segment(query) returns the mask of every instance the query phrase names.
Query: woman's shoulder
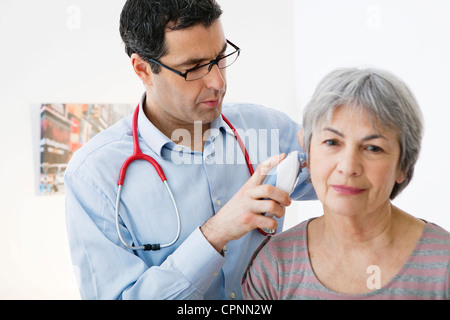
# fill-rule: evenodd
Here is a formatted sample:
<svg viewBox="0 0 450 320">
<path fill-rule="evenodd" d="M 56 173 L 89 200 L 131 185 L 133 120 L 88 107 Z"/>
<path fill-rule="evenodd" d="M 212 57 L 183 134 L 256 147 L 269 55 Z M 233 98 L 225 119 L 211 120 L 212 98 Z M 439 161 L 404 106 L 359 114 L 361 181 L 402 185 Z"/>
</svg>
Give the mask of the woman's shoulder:
<svg viewBox="0 0 450 320">
<path fill-rule="evenodd" d="M 423 232 L 421 239 L 422 242 L 434 243 L 435 244 L 447 246 L 447 248 L 450 248 L 450 232 L 445 229 L 442 227 L 432 222 L 425 221 L 426 225 Z"/>
<path fill-rule="evenodd" d="M 256 250 L 253 255 L 253 259 L 262 251 L 266 255 L 273 256 L 273 252 L 279 252 L 284 248 L 292 248 L 300 246 L 306 247 L 307 235 L 307 225 L 310 220 L 306 220 L 298 224 L 293 227 L 273 236 L 266 237 L 259 246 Z"/>
<path fill-rule="evenodd" d="M 439 272 L 438 268 L 449 277 L 450 277 L 450 233 L 442 227 L 432 222 L 425 221 L 426 224 L 422 234 L 411 256 L 412 260 L 423 269 L 431 269 L 435 272 Z M 450 278 L 447 280 L 450 281 Z"/>
<path fill-rule="evenodd" d="M 299 251 L 303 251 L 307 250 L 307 235 L 308 223 L 313 219 L 309 219 L 298 224 L 291 228 L 286 230 L 281 233 L 271 237 L 269 242 L 267 244 L 268 250 L 278 252 L 283 252 L 287 250 L 290 252 Z"/>
<path fill-rule="evenodd" d="M 286 230 L 281 233 L 274 236 L 273 236 L 271 240 L 276 243 L 302 240 L 304 237 L 306 240 L 307 232 L 307 227 L 310 220 L 306 220 Z"/>
</svg>

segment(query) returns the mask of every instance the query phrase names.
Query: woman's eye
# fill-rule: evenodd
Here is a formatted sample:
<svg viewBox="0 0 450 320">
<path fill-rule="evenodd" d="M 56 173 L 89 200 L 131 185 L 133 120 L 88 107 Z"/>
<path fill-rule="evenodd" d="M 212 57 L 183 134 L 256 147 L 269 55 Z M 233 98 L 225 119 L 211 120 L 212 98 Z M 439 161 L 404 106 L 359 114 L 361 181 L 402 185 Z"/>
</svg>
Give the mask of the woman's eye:
<svg viewBox="0 0 450 320">
<path fill-rule="evenodd" d="M 383 149 L 377 146 L 371 145 L 367 147 L 367 150 L 374 153 L 378 153 L 382 151 L 383 151 Z"/>
<path fill-rule="evenodd" d="M 332 139 L 324 141 L 325 144 L 329 146 L 337 146 L 338 144 L 339 143 L 335 140 Z"/>
</svg>

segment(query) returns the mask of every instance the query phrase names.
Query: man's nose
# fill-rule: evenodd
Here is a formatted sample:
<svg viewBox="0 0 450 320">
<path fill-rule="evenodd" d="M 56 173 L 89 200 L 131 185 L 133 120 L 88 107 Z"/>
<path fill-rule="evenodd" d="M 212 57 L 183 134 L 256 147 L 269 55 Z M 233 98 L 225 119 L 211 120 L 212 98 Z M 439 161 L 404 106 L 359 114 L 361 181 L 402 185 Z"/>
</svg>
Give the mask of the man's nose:
<svg viewBox="0 0 450 320">
<path fill-rule="evenodd" d="M 204 81 L 207 87 L 212 89 L 219 90 L 224 90 L 226 82 L 225 69 L 219 69 L 217 63 L 212 65 L 210 70 L 208 74 L 204 77 Z"/>
</svg>

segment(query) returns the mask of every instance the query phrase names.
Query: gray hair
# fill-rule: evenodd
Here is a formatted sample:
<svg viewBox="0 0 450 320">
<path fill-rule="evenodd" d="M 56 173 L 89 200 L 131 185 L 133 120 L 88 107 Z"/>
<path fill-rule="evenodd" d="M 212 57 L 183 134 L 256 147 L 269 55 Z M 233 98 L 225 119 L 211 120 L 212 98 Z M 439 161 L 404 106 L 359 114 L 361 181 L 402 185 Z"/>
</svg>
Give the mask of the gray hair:
<svg viewBox="0 0 450 320">
<path fill-rule="evenodd" d="M 406 173 L 406 179 L 400 184 L 396 183 L 389 198 L 394 199 L 409 183 L 413 177 L 414 167 L 419 155 L 423 133 L 423 117 L 417 102 L 411 91 L 403 81 L 389 72 L 378 69 L 372 69 L 345 68 L 336 70 L 326 75 L 318 85 L 310 101 L 304 110 L 303 119 L 304 143 L 305 150 L 308 161 L 311 140 L 313 132 L 318 129 L 321 124 L 326 121 L 330 122 L 334 111 L 340 106 L 360 107 L 363 112 L 368 112 L 372 123 L 374 127 L 381 126 L 385 129 L 395 130 L 398 134 L 401 153 L 399 161 L 400 169 Z"/>
</svg>

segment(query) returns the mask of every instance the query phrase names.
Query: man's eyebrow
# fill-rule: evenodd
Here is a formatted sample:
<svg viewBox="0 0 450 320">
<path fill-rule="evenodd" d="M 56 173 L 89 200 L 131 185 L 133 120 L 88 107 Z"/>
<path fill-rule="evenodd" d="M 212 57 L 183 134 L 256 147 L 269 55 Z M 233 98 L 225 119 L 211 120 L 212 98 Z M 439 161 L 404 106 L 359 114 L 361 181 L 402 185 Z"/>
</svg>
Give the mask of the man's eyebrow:
<svg viewBox="0 0 450 320">
<path fill-rule="evenodd" d="M 175 67 L 182 67 L 194 65 L 198 64 L 202 62 L 206 62 L 205 63 L 213 61 L 214 59 L 213 60 L 209 60 L 209 58 L 193 58 L 186 61 L 176 65 Z M 225 52 L 227 48 L 228 44 L 226 41 L 222 49 L 219 53 L 217 57 L 215 59 Z"/>
<path fill-rule="evenodd" d="M 361 139 L 361 141 L 368 141 L 381 138 L 381 139 L 388 140 L 386 137 L 381 134 L 374 134 L 370 135 Z M 327 131 L 329 131 L 343 138 L 345 138 L 345 135 L 337 130 L 329 127 L 327 127 L 322 130 Z"/>
<path fill-rule="evenodd" d="M 219 54 L 219 55 L 225 53 L 226 50 L 228 46 L 228 42 L 226 41 L 220 53 Z"/>
</svg>

